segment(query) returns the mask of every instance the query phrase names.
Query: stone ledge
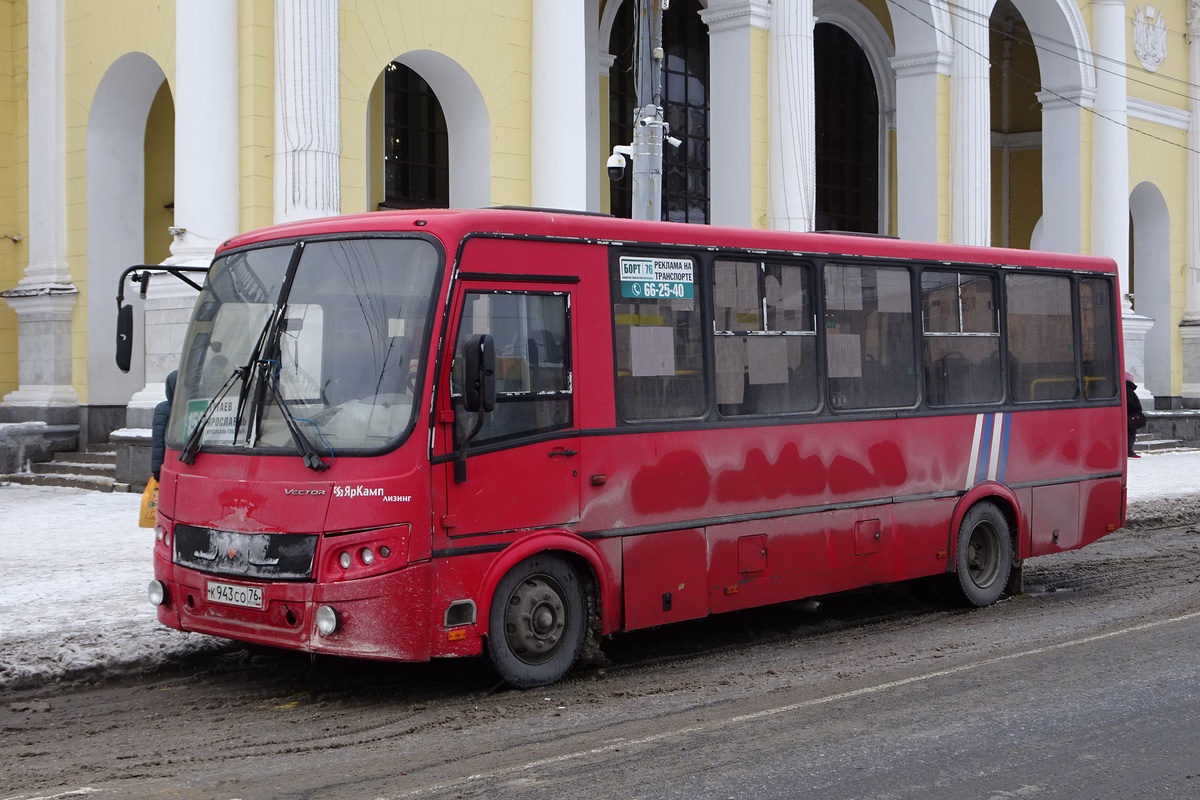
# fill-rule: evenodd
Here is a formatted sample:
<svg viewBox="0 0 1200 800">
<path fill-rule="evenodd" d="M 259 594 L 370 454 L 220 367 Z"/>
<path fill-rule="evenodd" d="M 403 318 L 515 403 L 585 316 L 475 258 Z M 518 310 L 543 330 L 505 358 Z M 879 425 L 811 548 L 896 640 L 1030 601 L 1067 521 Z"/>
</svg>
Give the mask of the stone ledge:
<svg viewBox="0 0 1200 800">
<path fill-rule="evenodd" d="M 0 423 L 0 474 L 11 474 L 22 470 L 27 463 L 51 461 L 55 452 L 78 450 L 80 426 L 76 424 L 53 425 L 43 422 L 31 421 L 27 422 Z"/>
</svg>

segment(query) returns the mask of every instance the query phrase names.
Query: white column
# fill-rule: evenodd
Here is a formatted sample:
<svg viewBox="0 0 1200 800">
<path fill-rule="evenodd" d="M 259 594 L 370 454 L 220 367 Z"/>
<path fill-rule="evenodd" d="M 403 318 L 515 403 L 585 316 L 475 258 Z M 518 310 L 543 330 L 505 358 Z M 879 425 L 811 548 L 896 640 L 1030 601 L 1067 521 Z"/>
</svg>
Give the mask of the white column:
<svg viewBox="0 0 1200 800">
<path fill-rule="evenodd" d="M 1083 174 L 1082 147 L 1084 114 L 1089 113 L 1094 101 L 1094 93 L 1075 90 L 1070 93 L 1045 91 L 1036 95 L 1042 106 L 1043 135 L 1042 140 L 1043 152 L 1042 157 L 1043 215 L 1040 225 L 1038 249 L 1077 254 L 1083 252 L 1082 231 L 1082 213 L 1086 202 L 1082 196 Z"/>
<path fill-rule="evenodd" d="M 588 147 L 588 85 L 593 75 L 587 56 L 588 26 L 595 23 L 586 16 L 587 4 L 578 0 L 533 0 L 532 40 L 532 87 L 531 174 L 532 204 L 539 207 L 584 210 L 588 208 L 588 168 L 593 162 Z"/>
<path fill-rule="evenodd" d="M 237 0 L 176 0 L 175 193 L 172 257 L 168 263 L 207 265 L 219 243 L 239 231 L 239 158 L 238 49 Z"/>
<path fill-rule="evenodd" d="M 1093 113 L 1092 192 L 1092 253 L 1113 258 L 1119 266 L 1122 293 L 1129 292 L 1129 204 L 1129 161 L 1128 152 L 1125 8 L 1125 0 L 1093 0 L 1093 41 L 1098 63 L 1096 99 Z M 1127 298 L 1121 303 L 1126 314 L 1132 310 Z"/>
<path fill-rule="evenodd" d="M 815 224 L 816 165 L 815 142 L 815 77 L 813 32 L 816 23 L 811 0 L 774 0 L 771 5 L 770 57 L 768 71 L 768 210 L 771 228 L 795 231 L 811 231 Z"/>
<path fill-rule="evenodd" d="M 237 0 L 176 0 L 175 191 L 171 254 L 165 265 L 208 266 L 219 243 L 239 232 L 239 129 Z M 133 396 L 127 408 L 127 426 L 137 428 L 149 427 L 154 406 L 164 398 L 164 377 L 178 366 L 184 334 L 196 294 L 194 290 L 174 278 L 160 277 L 152 282 L 145 305 L 144 335 L 146 386 Z"/>
<path fill-rule="evenodd" d="M 1190 116 L 1188 130 L 1186 225 L 1186 289 L 1184 313 L 1180 328 L 1183 348 L 1183 406 L 1192 408 L 1200 407 L 1200 0 L 1189 0 L 1188 9 L 1189 108 Z"/>
<path fill-rule="evenodd" d="M 955 36 L 954 61 L 951 76 L 951 199 L 951 241 L 958 244 L 987 245 L 991 244 L 991 189 L 989 39 L 989 16 L 992 3 L 987 0 L 959 0 L 952 25 Z"/>
<path fill-rule="evenodd" d="M 939 239 L 939 195 L 938 84 L 941 76 L 950 74 L 951 59 L 943 53 L 932 52 L 921 56 L 896 57 L 891 62 L 896 74 L 897 198 L 898 233 L 902 238 L 933 242 Z"/>
<path fill-rule="evenodd" d="M 713 224 L 751 228 L 753 207 L 752 131 L 754 126 L 751 114 L 755 77 L 752 72 L 753 30 L 768 28 L 772 8 L 760 0 L 711 0 L 701 16 L 709 31 L 709 174 L 710 220 Z M 668 13 L 683 13 L 673 7 Z M 773 171 L 767 181 L 774 182 Z M 802 0 L 810 5 L 812 0 Z"/>
<path fill-rule="evenodd" d="M 334 0 L 275 0 L 276 84 L 275 157 L 275 221 L 280 222 L 334 215 L 340 212 L 340 119 L 338 1 Z"/>
<path fill-rule="evenodd" d="M 4 397 L 3 403 L 8 417 L 77 423 L 74 409 L 80 401 L 72 383 L 71 319 L 78 292 L 71 279 L 67 257 L 66 232 L 66 169 L 64 0 L 47 0 L 27 4 L 29 53 L 28 76 L 28 185 L 29 211 L 28 250 L 30 259 L 21 282 L 2 295 L 18 316 L 18 389 Z"/>
</svg>

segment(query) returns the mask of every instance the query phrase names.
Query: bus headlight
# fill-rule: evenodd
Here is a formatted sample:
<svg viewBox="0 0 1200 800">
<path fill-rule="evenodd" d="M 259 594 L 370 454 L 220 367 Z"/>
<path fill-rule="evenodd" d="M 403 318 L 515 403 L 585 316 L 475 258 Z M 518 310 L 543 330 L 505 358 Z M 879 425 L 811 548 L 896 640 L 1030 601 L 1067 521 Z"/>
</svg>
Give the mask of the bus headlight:
<svg viewBox="0 0 1200 800">
<path fill-rule="evenodd" d="M 147 591 L 150 602 L 155 606 L 162 606 L 166 601 L 167 595 L 165 585 L 161 582 L 157 580 L 153 580 L 148 583 Z"/>
<path fill-rule="evenodd" d="M 320 635 L 325 636 L 331 635 L 338 629 L 339 623 L 339 619 L 336 611 L 331 606 L 323 605 L 316 610 L 315 618 L 317 631 Z"/>
</svg>

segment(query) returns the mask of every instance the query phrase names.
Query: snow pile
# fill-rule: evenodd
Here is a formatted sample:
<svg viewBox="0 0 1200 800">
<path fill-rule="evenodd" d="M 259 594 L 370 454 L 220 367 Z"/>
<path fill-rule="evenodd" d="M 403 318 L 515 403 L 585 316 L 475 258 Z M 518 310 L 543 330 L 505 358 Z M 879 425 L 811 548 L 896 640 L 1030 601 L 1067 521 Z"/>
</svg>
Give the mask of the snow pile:
<svg viewBox="0 0 1200 800">
<path fill-rule="evenodd" d="M 107 494 L 71 488 L 35 487 L 0 483 L 0 552 L 4 553 L 3 575 L 0 579 L 0 689 L 34 686 L 50 682 L 132 672 L 228 645 L 222 640 L 170 630 L 160 625 L 146 597 L 146 586 L 152 576 L 153 530 L 138 528 L 139 494 Z M 1200 518 L 1200 451 L 1146 455 L 1130 462 L 1128 526 L 1142 528 L 1184 524 Z"/>
<path fill-rule="evenodd" d="M 135 670 L 182 657 L 197 650 L 222 646 L 220 640 L 172 631 L 160 625 L 146 597 L 146 586 L 152 577 L 151 555 L 154 531 L 137 527 L 141 495 L 125 493 L 109 494 L 79 489 L 0 484 L 0 552 L 4 553 L 3 575 L 0 579 L 0 689 Z"/>
</svg>

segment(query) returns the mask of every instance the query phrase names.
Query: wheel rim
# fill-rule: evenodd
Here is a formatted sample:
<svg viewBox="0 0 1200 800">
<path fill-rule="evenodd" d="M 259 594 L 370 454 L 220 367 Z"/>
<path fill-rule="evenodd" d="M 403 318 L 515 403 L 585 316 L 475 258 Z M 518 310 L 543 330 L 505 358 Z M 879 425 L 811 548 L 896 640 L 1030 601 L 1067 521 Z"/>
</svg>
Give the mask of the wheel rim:
<svg viewBox="0 0 1200 800">
<path fill-rule="evenodd" d="M 994 583 L 1000 571 L 1001 550 L 998 531 L 993 525 L 987 522 L 981 522 L 973 528 L 968 542 L 966 555 L 968 573 L 973 583 L 980 588 L 987 588 Z"/>
<path fill-rule="evenodd" d="M 557 582 L 544 575 L 535 575 L 527 578 L 516 587 L 510 597 L 505 612 L 505 629 L 509 648 L 516 657 L 528 664 L 539 664 L 551 658 L 561 642 L 566 626 L 567 614 L 562 591 Z"/>
</svg>

